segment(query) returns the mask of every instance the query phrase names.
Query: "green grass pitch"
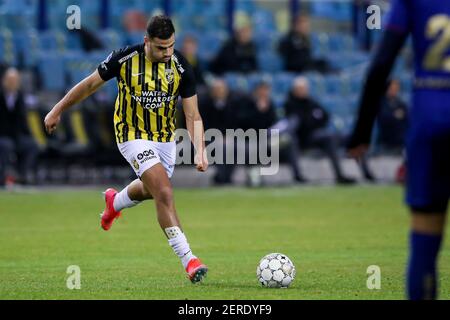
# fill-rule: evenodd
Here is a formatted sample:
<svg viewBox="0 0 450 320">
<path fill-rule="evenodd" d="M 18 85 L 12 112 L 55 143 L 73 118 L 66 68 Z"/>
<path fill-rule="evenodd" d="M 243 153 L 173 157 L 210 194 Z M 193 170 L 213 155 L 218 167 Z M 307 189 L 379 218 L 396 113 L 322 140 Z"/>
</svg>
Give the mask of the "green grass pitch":
<svg viewBox="0 0 450 320">
<path fill-rule="evenodd" d="M 409 216 L 402 202 L 402 191 L 400 187 L 370 186 L 337 188 L 328 187 L 271 188 L 267 189 L 175 189 L 175 200 L 178 212 L 192 249 L 209 267 L 209 275 L 202 284 L 193 285 L 186 279 L 181 264 L 169 246 L 157 223 L 154 206 L 150 201 L 125 211 L 123 217 L 116 221 L 108 233 L 100 229 L 99 214 L 103 209 L 101 190 L 4 192 L 0 193 L 0 299 L 279 299 L 403 299 Z M 256 267 L 261 257 L 272 252 L 281 252 L 292 258 L 297 270 L 297 277 L 289 289 L 270 289 L 261 287 L 256 278 Z M 440 299 L 450 299 L 449 240 L 447 239 L 440 257 Z M 366 285 L 369 265 L 378 265 L 381 269 L 381 290 L 369 290 Z M 81 270 L 81 290 L 69 290 L 66 286 L 69 265 L 78 265 Z"/>
</svg>

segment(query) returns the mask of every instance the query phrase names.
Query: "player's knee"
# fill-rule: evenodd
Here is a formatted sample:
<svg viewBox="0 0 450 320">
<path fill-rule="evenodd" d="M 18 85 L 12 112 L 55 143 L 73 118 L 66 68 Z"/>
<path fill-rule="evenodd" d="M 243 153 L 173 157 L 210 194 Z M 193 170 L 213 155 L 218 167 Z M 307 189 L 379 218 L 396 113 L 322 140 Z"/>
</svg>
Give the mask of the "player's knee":
<svg viewBox="0 0 450 320">
<path fill-rule="evenodd" d="M 173 192 L 171 187 L 162 187 L 158 192 L 158 201 L 163 203 L 167 205 L 169 205 L 172 203 L 173 199 Z"/>
</svg>

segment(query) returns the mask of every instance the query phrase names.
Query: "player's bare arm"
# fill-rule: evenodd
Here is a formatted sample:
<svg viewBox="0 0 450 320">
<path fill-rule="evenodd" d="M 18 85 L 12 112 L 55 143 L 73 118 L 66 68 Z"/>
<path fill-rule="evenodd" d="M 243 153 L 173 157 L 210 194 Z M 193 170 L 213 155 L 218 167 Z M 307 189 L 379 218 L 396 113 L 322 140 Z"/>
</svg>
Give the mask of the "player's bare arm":
<svg viewBox="0 0 450 320">
<path fill-rule="evenodd" d="M 91 95 L 99 89 L 105 82 L 100 76 L 97 70 L 81 81 L 66 94 L 63 99 L 58 102 L 46 116 L 44 121 L 46 130 L 49 134 L 53 133 L 60 121 L 61 114 L 66 110 L 78 103 L 82 101 Z"/>
<path fill-rule="evenodd" d="M 203 172 L 207 170 L 208 166 L 208 161 L 206 155 L 205 149 L 204 132 L 203 122 L 200 114 L 198 108 L 198 102 L 197 95 L 182 100 L 183 110 L 185 114 L 186 124 L 190 137 L 196 151 L 195 162 L 197 170 Z"/>
</svg>

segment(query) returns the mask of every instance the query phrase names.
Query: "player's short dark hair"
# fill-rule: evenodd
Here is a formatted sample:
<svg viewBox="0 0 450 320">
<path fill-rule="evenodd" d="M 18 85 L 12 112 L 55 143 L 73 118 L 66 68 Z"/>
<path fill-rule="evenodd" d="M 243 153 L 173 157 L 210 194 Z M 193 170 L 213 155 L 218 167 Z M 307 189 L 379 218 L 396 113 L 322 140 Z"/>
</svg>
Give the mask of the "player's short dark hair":
<svg viewBox="0 0 450 320">
<path fill-rule="evenodd" d="M 162 15 L 152 16 L 147 25 L 147 35 L 151 38 L 158 38 L 164 40 L 168 39 L 174 34 L 175 30 L 174 26 L 171 20 L 168 16 Z"/>
</svg>

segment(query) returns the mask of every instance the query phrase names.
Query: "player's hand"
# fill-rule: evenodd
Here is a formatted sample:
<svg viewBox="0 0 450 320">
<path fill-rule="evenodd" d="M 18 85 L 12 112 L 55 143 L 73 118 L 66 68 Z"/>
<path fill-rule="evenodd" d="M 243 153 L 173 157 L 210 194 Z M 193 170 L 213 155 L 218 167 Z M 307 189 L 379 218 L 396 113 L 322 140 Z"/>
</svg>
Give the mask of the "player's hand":
<svg viewBox="0 0 450 320">
<path fill-rule="evenodd" d="M 358 145 L 349 149 L 348 150 L 347 152 L 349 156 L 357 160 L 359 160 L 365 155 L 369 148 L 369 145 L 365 144 L 362 144 Z"/>
<path fill-rule="evenodd" d="M 56 114 L 52 109 L 46 116 L 44 120 L 45 128 L 47 132 L 47 133 L 52 134 L 55 130 L 60 121 L 60 117 L 61 118 L 59 114 Z"/>
<path fill-rule="evenodd" d="M 201 153 L 197 153 L 195 156 L 195 159 L 196 169 L 201 172 L 205 172 L 207 170 L 208 166 L 208 161 L 205 152 Z"/>
</svg>

